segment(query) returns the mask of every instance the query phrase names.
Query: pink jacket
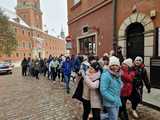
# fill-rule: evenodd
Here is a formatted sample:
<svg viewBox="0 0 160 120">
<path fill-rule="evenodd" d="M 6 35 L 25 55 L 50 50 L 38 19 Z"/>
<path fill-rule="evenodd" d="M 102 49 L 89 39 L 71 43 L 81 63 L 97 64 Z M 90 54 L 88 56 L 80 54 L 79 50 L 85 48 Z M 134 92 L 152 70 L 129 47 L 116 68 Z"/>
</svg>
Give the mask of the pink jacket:
<svg viewBox="0 0 160 120">
<path fill-rule="evenodd" d="M 100 71 L 96 73 L 92 74 L 94 73 L 90 74 L 88 70 L 86 73 L 86 76 L 84 82 L 83 98 L 87 100 L 90 100 L 91 104 L 91 108 L 101 108 L 101 101 L 100 94 L 98 88 L 100 83 L 99 79 L 100 81 L 100 75 L 101 75 Z"/>
</svg>

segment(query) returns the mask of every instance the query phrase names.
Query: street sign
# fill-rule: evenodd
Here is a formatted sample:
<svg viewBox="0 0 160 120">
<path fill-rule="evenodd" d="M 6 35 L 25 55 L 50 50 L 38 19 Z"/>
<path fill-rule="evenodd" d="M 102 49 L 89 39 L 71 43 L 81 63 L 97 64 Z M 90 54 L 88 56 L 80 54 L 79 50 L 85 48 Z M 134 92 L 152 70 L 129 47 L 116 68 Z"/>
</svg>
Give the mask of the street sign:
<svg viewBox="0 0 160 120">
<path fill-rule="evenodd" d="M 68 42 L 72 40 L 71 36 L 67 36 L 66 38 L 66 42 Z"/>
<path fill-rule="evenodd" d="M 72 43 L 71 42 L 67 42 L 66 45 L 66 49 L 72 49 Z"/>
<path fill-rule="evenodd" d="M 68 49 L 68 50 L 72 49 L 72 41 L 71 43 L 72 39 L 71 36 L 67 36 L 66 39 L 66 49 Z"/>
</svg>

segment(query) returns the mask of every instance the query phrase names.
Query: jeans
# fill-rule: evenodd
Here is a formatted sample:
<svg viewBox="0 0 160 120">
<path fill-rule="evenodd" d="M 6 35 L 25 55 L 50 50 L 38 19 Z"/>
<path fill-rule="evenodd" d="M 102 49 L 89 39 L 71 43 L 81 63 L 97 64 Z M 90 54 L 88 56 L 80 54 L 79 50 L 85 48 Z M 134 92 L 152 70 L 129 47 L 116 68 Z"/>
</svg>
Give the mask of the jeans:
<svg viewBox="0 0 160 120">
<path fill-rule="evenodd" d="M 70 79 L 70 75 L 64 75 L 64 79 L 65 87 L 68 91 L 69 89 L 69 85 Z"/>
<path fill-rule="evenodd" d="M 118 116 L 119 108 L 120 107 L 114 106 L 110 107 L 106 107 L 108 114 L 108 118 L 105 120 L 118 120 Z"/>
</svg>

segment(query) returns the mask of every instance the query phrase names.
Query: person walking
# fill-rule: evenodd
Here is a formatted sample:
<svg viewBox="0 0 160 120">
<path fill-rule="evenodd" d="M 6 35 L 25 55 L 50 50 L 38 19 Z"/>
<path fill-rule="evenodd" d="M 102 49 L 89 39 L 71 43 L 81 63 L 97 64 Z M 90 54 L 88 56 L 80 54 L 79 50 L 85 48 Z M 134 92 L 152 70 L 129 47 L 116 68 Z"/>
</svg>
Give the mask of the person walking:
<svg viewBox="0 0 160 120">
<path fill-rule="evenodd" d="M 90 113 L 90 110 L 92 110 L 93 120 L 100 120 L 101 104 L 100 92 L 98 88 L 99 88 L 100 79 L 101 71 L 101 67 L 99 63 L 97 62 L 95 62 L 91 64 L 89 68 L 86 72 L 86 79 L 84 81 L 84 93 L 87 93 L 85 94 L 84 94 L 83 98 L 89 101 L 90 101 L 91 109 L 90 109 L 87 110 L 85 111 L 89 113 L 85 113 L 88 114 Z"/>
<path fill-rule="evenodd" d="M 33 64 L 34 64 L 34 74 L 37 80 L 39 80 L 39 74 L 40 66 L 39 61 L 40 60 L 36 59 Z"/>
<path fill-rule="evenodd" d="M 57 74 L 57 69 L 59 65 L 59 63 L 57 59 L 55 58 L 53 58 L 49 65 L 49 70 L 51 74 L 51 78 L 54 82 L 56 80 Z"/>
<path fill-rule="evenodd" d="M 109 63 L 109 69 L 107 70 L 103 70 L 103 72 L 101 76 L 100 85 L 100 90 L 102 98 L 103 104 L 103 105 L 107 111 L 108 113 L 108 120 L 118 120 L 118 116 L 119 108 L 122 104 L 120 98 L 120 92 L 122 87 L 122 83 L 120 75 L 120 62 L 118 58 L 114 56 L 112 56 L 111 58 L 110 56 Z"/>
<path fill-rule="evenodd" d="M 28 62 L 26 58 L 24 56 L 24 58 L 21 63 L 22 69 L 22 76 L 26 76 L 27 74 L 27 70 Z"/>
<path fill-rule="evenodd" d="M 145 64 L 144 66 L 142 57 L 138 56 L 137 56 L 134 61 L 134 69 L 136 73 L 135 77 L 133 81 L 133 88 L 131 96 L 132 110 L 133 108 L 132 113 L 135 118 L 139 118 L 139 116 L 136 111 L 138 104 L 140 104 L 142 102 L 143 90 L 143 83 L 144 83 L 148 91 L 149 94 L 151 91 L 151 86 L 150 82 L 148 78 L 147 71 L 145 68 Z"/>
<path fill-rule="evenodd" d="M 68 58 L 67 56 L 65 62 L 63 62 L 62 69 L 63 69 L 63 73 L 64 77 L 65 87 L 67 91 L 65 91 L 69 94 L 70 93 L 70 89 L 69 85 L 71 72 L 72 68 L 72 64 L 71 63 L 69 55 Z"/>
<path fill-rule="evenodd" d="M 133 62 L 131 58 L 129 58 L 127 59 L 122 62 L 121 71 L 121 77 L 123 84 L 123 86 L 121 90 L 121 97 L 122 107 L 120 107 L 119 115 L 121 119 L 122 120 L 129 120 L 128 114 L 126 106 L 127 100 L 130 100 L 130 96 L 132 92 L 132 83 L 136 73 L 134 73 L 136 72 L 132 70 L 133 64 Z"/>
</svg>

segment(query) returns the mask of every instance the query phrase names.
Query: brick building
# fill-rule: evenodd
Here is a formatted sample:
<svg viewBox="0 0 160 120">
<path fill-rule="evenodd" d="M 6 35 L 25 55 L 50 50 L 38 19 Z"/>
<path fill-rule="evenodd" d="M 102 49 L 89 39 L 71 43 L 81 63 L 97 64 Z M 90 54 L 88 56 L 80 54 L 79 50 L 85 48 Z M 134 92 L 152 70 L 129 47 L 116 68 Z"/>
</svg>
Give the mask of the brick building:
<svg viewBox="0 0 160 120">
<path fill-rule="evenodd" d="M 158 74 L 160 71 L 160 58 L 159 60 L 160 54 L 160 39 L 159 35 L 160 31 L 158 31 L 160 27 L 160 0 L 140 0 L 142 1 L 136 0 L 128 0 L 120 1 L 122 0 L 117 0 L 116 23 L 117 27 L 116 30 L 118 38 L 118 45 L 122 46 L 124 56 L 133 58 L 138 55 L 143 57 L 144 58 L 144 62 L 146 66 L 148 73 L 151 73 L 151 81 L 153 85 L 153 86 L 157 87 L 157 85 L 160 89 L 160 84 L 158 76 L 160 76 Z"/>
<path fill-rule="evenodd" d="M 140 56 L 144 58 L 144 62 L 146 66 L 147 70 L 151 75 L 151 79 L 153 86 L 160 87 L 160 82 L 157 82 L 158 78 L 158 74 L 160 71 L 160 0 L 68 0 L 68 17 L 69 33 L 72 38 L 73 50 L 70 52 L 75 53 L 88 54 L 92 53 L 101 56 L 105 52 L 109 52 L 112 48 L 113 42 L 117 43 L 117 45 L 122 46 L 122 50 L 124 57 L 130 57 L 134 59 L 136 56 Z M 114 32 L 115 29 L 115 34 Z M 113 37 L 114 34 L 114 39 Z"/>
<path fill-rule="evenodd" d="M 5 9 L 3 10 L 5 15 L 7 15 L 11 24 L 14 28 L 16 33 L 16 37 L 18 44 L 17 50 L 13 52 L 14 53 L 10 56 L 5 56 L 5 55 L 0 57 L 0 60 L 7 60 L 18 61 L 22 60 L 24 56 L 26 57 L 30 57 L 34 58 L 36 57 L 40 57 L 44 58 L 49 56 L 50 54 L 54 56 L 59 56 L 60 54 L 64 54 L 65 50 L 65 41 L 61 39 L 54 37 L 50 35 L 46 32 L 44 32 L 42 26 L 43 26 L 42 21 L 42 13 L 40 9 L 40 1 L 38 0 L 17 0 L 16 13 L 10 11 Z"/>
<path fill-rule="evenodd" d="M 90 54 L 101 55 L 105 52 L 111 51 L 112 47 L 112 0 L 68 0 L 68 17 L 69 33 L 72 39 L 72 44 L 73 50 L 72 48 L 71 53 L 76 54 L 78 53 L 83 54 Z"/>
</svg>

